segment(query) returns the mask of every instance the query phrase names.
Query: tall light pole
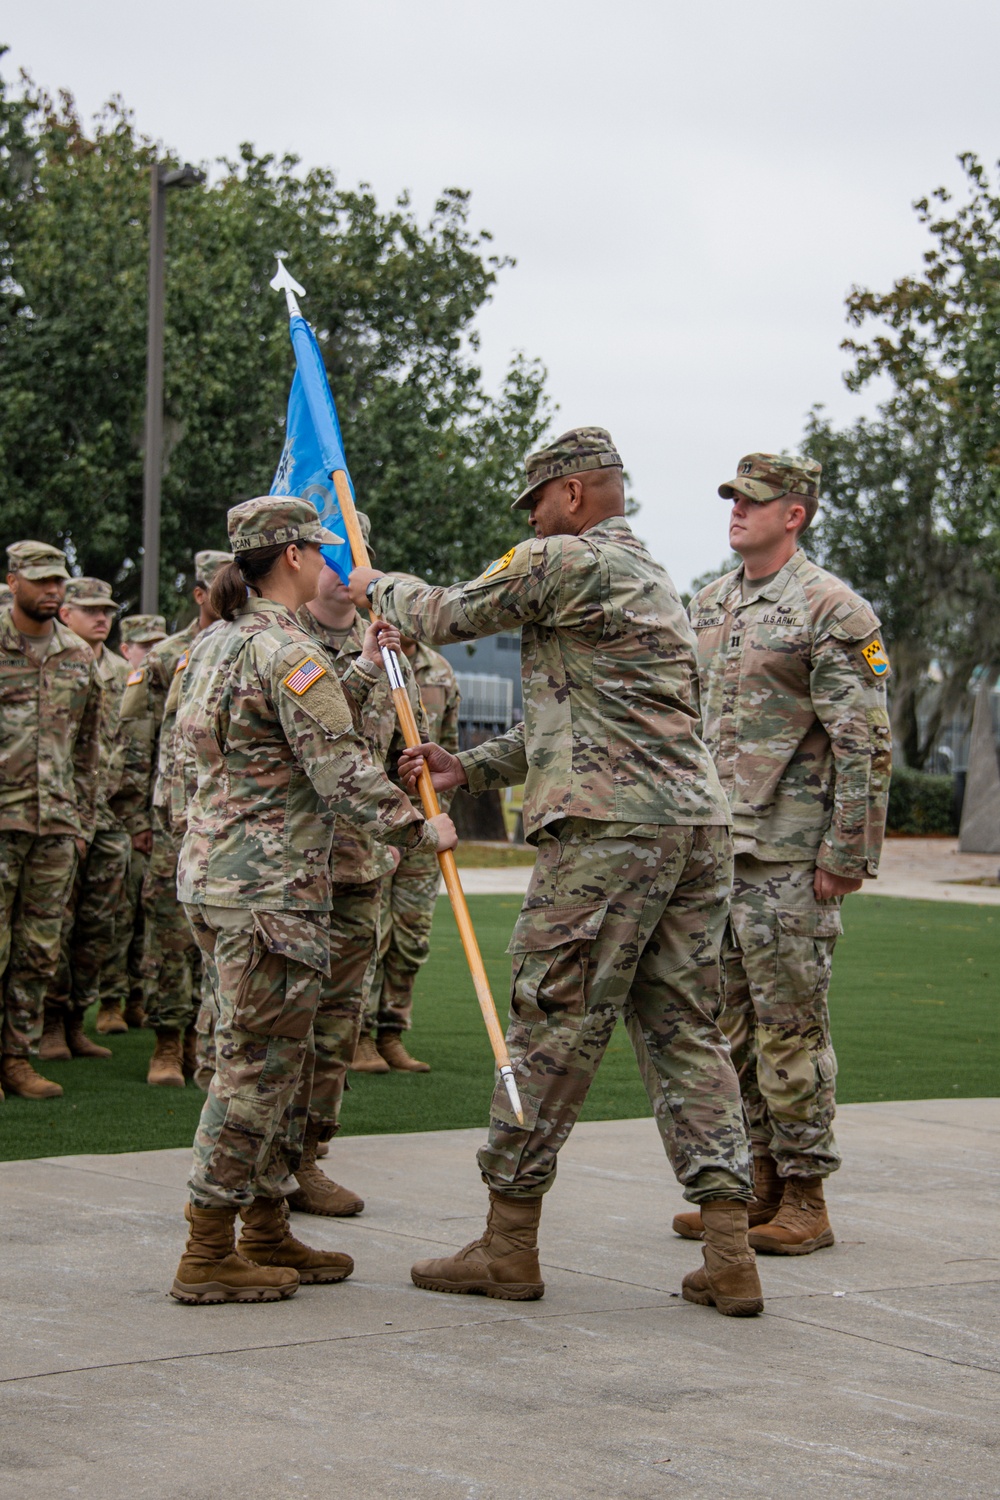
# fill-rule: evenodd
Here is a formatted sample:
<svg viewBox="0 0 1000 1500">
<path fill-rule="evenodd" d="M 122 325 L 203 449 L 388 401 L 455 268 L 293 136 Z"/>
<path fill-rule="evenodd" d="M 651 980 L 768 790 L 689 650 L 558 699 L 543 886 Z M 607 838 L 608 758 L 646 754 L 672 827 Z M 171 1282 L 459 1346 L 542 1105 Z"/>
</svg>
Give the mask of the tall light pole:
<svg viewBox="0 0 1000 1500">
<path fill-rule="evenodd" d="M 165 201 L 167 188 L 196 186 L 205 183 L 205 173 L 189 164 L 173 170 L 155 162 L 150 169 L 151 181 L 147 359 L 147 394 L 146 398 L 141 611 L 154 614 L 158 612 L 163 431 L 163 364 L 165 276 Z"/>
</svg>

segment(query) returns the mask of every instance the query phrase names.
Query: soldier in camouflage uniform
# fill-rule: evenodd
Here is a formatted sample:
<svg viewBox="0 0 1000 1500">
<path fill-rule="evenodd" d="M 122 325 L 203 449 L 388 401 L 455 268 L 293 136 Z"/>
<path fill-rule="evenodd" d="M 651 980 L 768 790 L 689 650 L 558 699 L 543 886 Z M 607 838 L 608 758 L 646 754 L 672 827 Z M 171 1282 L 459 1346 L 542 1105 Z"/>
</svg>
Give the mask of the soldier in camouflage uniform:
<svg viewBox="0 0 1000 1500">
<path fill-rule="evenodd" d="M 360 1195 L 330 1179 L 318 1166 L 316 1157 L 337 1132 L 348 1066 L 360 1071 L 388 1071 L 388 1066 L 369 1043 L 372 1059 L 357 1056 L 360 1031 L 377 960 L 382 886 L 392 871 L 397 852 L 340 818 L 331 849 L 330 976 L 324 978 L 314 1028 L 315 1056 L 312 1093 L 301 1162 L 295 1173 L 298 1185 L 288 1202 L 295 1210 L 334 1216 L 354 1215 L 365 1207 Z M 389 685 L 379 660 L 370 659 L 357 612 L 340 578 L 327 567 L 321 575 L 317 596 L 298 612 L 298 621 L 329 653 L 344 690 L 356 707 L 360 732 L 376 765 L 393 770 L 404 746 Z M 412 674 L 404 668 L 404 676 L 418 724 L 421 713 L 418 693 Z M 357 512 L 366 543 L 371 533 L 367 515 Z"/>
<path fill-rule="evenodd" d="M 7 547 L 13 603 L 0 612 L 0 968 L 4 1006 L 0 1076 L 3 1089 L 31 1099 L 58 1097 L 63 1089 L 37 1074 L 28 1060 L 41 1035 L 45 997 L 59 963 L 61 926 L 79 856 L 83 857 L 94 831 L 99 768 L 102 690 L 91 648 L 56 618 L 69 576 L 64 553 L 46 544 L 28 541 Z"/>
<path fill-rule="evenodd" d="M 143 940 L 143 919 L 140 895 L 152 839 L 151 831 L 140 831 L 130 836 L 131 847 L 128 871 L 115 917 L 113 943 L 101 973 L 101 1003 L 94 1028 L 101 1034 L 125 1033 L 131 1028 L 141 1028 L 145 1021 L 142 968 Z M 124 618 L 119 625 L 121 655 L 132 670 L 139 668 L 151 648 L 168 636 L 163 616 L 141 614 Z M 138 721 L 118 725 L 123 744 L 123 786 L 125 782 L 125 763 L 129 761 L 128 741 Z M 134 804 L 127 787 L 119 792 L 123 822 Z"/>
<path fill-rule="evenodd" d="M 429 1065 L 410 1056 L 402 1040 L 402 1033 L 411 1029 L 413 992 L 416 976 L 428 957 L 432 924 L 440 886 L 440 867 L 435 856 L 409 855 L 383 880 L 378 963 L 371 989 L 365 1027 L 376 1030 L 376 1051 L 394 1071 L 429 1072 Z M 458 718 L 460 698 L 456 676 L 448 660 L 425 644 L 403 637 L 402 653 L 416 680 L 426 724 L 425 738 L 456 755 L 459 748 Z M 450 812 L 450 794 L 442 795 L 442 808 Z"/>
<path fill-rule="evenodd" d="M 157 1042 L 149 1064 L 147 1080 L 151 1085 L 182 1087 L 194 1069 L 195 1029 L 201 978 L 199 951 L 176 896 L 177 846 L 165 822 L 163 804 L 157 785 L 162 752 L 169 755 L 169 724 L 164 742 L 164 714 L 173 676 L 186 667 L 188 649 L 199 632 L 215 621 L 208 596 L 214 574 L 231 559 L 228 553 L 205 551 L 195 553 L 195 600 L 199 615 L 183 630 L 153 646 L 141 664 L 128 677 L 121 717 L 131 728 L 126 780 L 132 784 L 128 822 L 130 834 L 151 833 L 150 847 L 141 896 L 144 934 L 142 967 L 147 1025 L 156 1032 Z"/>
<path fill-rule="evenodd" d="M 721 1021 L 733 1047 L 751 1127 L 756 1186 L 749 1241 L 760 1251 L 800 1255 L 834 1243 L 823 1192 L 823 1179 L 841 1164 L 833 1133 L 836 1062 L 831 1040 L 827 996 L 843 896 L 877 873 L 887 805 L 891 748 L 885 690 L 890 666 L 879 638 L 879 621 L 868 604 L 838 579 L 812 563 L 797 543 L 818 507 L 820 465 L 808 460 L 751 453 L 718 493 L 733 502 L 729 540 L 744 564 L 697 593 L 689 609 L 697 640 L 705 735 L 733 810 L 736 858 L 731 920 L 724 949 L 725 1007 Z M 691 1238 L 702 1232 L 697 1214 L 675 1219 L 676 1231 Z"/>
<path fill-rule="evenodd" d="M 131 841 L 115 809 L 123 772 L 124 747 L 119 726 L 121 700 L 128 671 L 125 661 L 104 646 L 116 614 L 111 585 L 95 578 L 74 578 L 67 583 L 60 619 L 92 648 L 103 691 L 100 770 L 96 828 L 84 858 L 78 862 L 71 900 L 64 915 L 60 965 L 46 1002 L 45 1023 L 38 1053 L 43 1060 L 64 1060 L 74 1057 L 110 1059 L 111 1051 L 92 1042 L 84 1033 L 83 1022 L 87 1007 L 99 1001 L 102 969 L 113 944 L 115 917 L 123 896 L 129 865 Z"/>
<path fill-rule="evenodd" d="M 571 430 L 527 462 L 527 487 L 514 506 L 528 509 L 536 538 L 512 548 L 470 583 L 437 589 L 358 568 L 350 589 L 408 636 L 434 642 L 468 640 L 520 627 L 525 720 L 506 734 L 455 757 L 435 747 L 418 746 L 400 761 L 407 786 L 425 756 L 441 789 L 466 784 L 472 793 L 524 781 L 525 834 L 537 847 L 537 862 L 509 950 L 513 956 L 511 1014 L 507 1040 L 524 1109 L 524 1125 L 512 1114 L 502 1082 L 495 1089 L 488 1143 L 478 1157 L 492 1204 L 485 1236 L 451 1258 L 417 1263 L 412 1279 L 426 1289 L 524 1299 L 543 1295 L 536 1242 L 542 1196 L 553 1183 L 558 1150 L 570 1132 L 620 1013 L 625 1019 L 668 1156 L 689 1200 L 701 1205 L 706 1224 L 705 1265 L 684 1279 L 683 1296 L 731 1315 L 756 1314 L 762 1305 L 754 1257 L 747 1244 L 746 1203 L 752 1195 L 749 1152 L 735 1071 L 718 1024 L 719 957 L 732 875 L 729 806 L 699 734 L 694 639 L 674 586 L 626 522 L 621 459 L 603 428 Z"/>
<path fill-rule="evenodd" d="M 178 888 L 215 984 L 218 1009 L 217 1065 L 196 1135 L 188 1211 L 190 1238 L 170 1292 L 181 1302 L 258 1301 L 291 1295 L 302 1281 L 339 1282 L 354 1268 L 350 1257 L 303 1247 L 289 1232 L 283 1198 L 300 1151 L 311 1083 L 312 1028 L 323 976 L 329 972 L 330 853 L 336 820 L 343 819 L 382 841 L 405 847 L 454 843 L 454 830 L 445 816 L 430 825 L 372 762 L 354 727 L 352 711 L 325 655 L 294 615 L 314 595 L 324 564 L 319 545 L 333 540 L 307 500 L 263 496 L 229 512 L 229 532 L 237 560 L 216 578 L 211 595 L 223 620 L 197 653 L 196 673 L 186 682 L 176 725 L 188 811 L 178 870 Z M 244 1234 L 234 1250 L 236 1212 L 244 1214 Z"/>
</svg>

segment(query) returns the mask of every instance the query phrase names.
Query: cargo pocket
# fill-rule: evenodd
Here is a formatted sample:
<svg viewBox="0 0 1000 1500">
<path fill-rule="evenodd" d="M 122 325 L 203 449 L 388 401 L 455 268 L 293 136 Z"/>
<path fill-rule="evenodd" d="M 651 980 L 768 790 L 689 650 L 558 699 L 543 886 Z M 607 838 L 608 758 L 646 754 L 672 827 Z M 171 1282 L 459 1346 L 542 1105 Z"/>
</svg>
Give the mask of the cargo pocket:
<svg viewBox="0 0 1000 1500">
<path fill-rule="evenodd" d="M 319 976 L 329 974 L 329 938 L 327 929 L 296 914 L 253 911 L 253 928 L 248 955 L 233 996 L 234 1024 L 241 1029 L 259 1035 L 301 1040 L 307 1036 L 312 1026 L 320 991 Z"/>
<path fill-rule="evenodd" d="M 518 919 L 507 951 L 512 957 L 511 1015 L 514 1021 L 528 1028 L 541 1021 L 550 1019 L 561 1025 L 579 1025 L 586 1014 L 591 962 L 591 948 L 606 917 L 608 902 L 597 905 L 562 907 L 545 906 L 523 910 Z"/>
<path fill-rule="evenodd" d="M 834 946 L 843 930 L 839 905 L 806 912 L 778 911 L 778 954 L 776 996 L 778 1005 L 799 1011 L 817 1001 L 823 1002 L 829 986 Z"/>
</svg>

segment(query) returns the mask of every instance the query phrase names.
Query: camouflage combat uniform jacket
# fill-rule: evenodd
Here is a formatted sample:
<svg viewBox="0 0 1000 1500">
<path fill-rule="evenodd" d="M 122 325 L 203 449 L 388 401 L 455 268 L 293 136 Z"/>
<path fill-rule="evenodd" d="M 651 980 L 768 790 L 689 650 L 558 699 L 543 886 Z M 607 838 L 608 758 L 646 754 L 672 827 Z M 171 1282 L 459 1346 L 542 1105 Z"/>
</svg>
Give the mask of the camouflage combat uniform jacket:
<svg viewBox="0 0 1000 1500">
<path fill-rule="evenodd" d="M 433 588 L 389 575 L 379 580 L 374 592 L 374 611 L 414 638 L 435 643 L 472 639 L 520 627 L 525 718 L 506 734 L 462 754 L 470 792 L 525 782 L 524 823 L 529 842 L 549 823 L 567 817 L 627 825 L 729 825 L 730 813 L 709 753 L 700 738 L 694 637 L 673 583 L 622 517 L 602 521 L 579 536 L 564 535 L 525 541 L 494 562 L 476 580 L 448 588 Z"/>
<path fill-rule="evenodd" d="M 183 630 L 156 644 L 147 654 L 143 662 L 128 674 L 121 710 L 122 731 L 124 742 L 124 768 L 119 798 L 125 828 L 133 836 L 152 828 L 152 803 L 153 785 L 158 763 L 159 739 L 168 695 L 178 662 L 185 658 L 199 628 L 197 618 Z"/>
<path fill-rule="evenodd" d="M 252 597 L 233 623 L 212 630 L 198 654 L 196 673 L 184 683 L 177 723 L 188 796 L 187 825 L 178 866 L 178 896 L 184 903 L 276 911 L 327 911 L 331 901 L 330 855 L 335 823 L 340 817 L 369 835 L 404 849 L 437 845 L 436 833 L 374 762 L 354 728 L 351 710 L 328 657 L 282 605 Z"/>
<path fill-rule="evenodd" d="M 91 648 L 57 619 L 40 669 L 25 650 L 9 608 L 0 609 L 0 831 L 92 838 L 95 826 L 101 743 L 102 689 Z"/>
<path fill-rule="evenodd" d="M 96 824 L 97 829 L 106 831 L 123 830 L 120 799 L 125 766 L 126 743 L 120 722 L 121 707 L 129 666 L 121 657 L 104 647 L 96 661 L 96 669 L 102 688 L 101 752 Z"/>
<path fill-rule="evenodd" d="M 385 672 L 363 661 L 364 627 L 357 617 L 349 632 L 336 631 L 324 625 L 304 606 L 297 616 L 298 623 L 327 649 L 342 685 L 358 711 L 358 729 L 376 764 L 382 766 L 392 777 L 405 744 Z M 378 879 L 393 869 L 393 861 L 384 845 L 367 836 L 344 818 L 338 818 L 332 852 L 332 878 L 336 883 L 362 884 Z M 411 704 L 420 727 L 421 708 L 415 683 L 404 658 L 400 658 Z"/>
<path fill-rule="evenodd" d="M 459 749 L 459 717 L 460 695 L 455 672 L 446 658 L 423 643 L 418 643 L 414 657 L 403 660 L 412 672 L 417 684 L 426 724 L 427 738 L 453 754 L 457 754 Z"/>
<path fill-rule="evenodd" d="M 877 874 L 887 806 L 891 743 L 885 691 L 889 665 L 878 637 L 879 622 L 868 603 L 798 550 L 774 578 L 744 600 L 742 566 L 702 589 L 690 603 L 690 616 L 697 636 L 704 732 L 733 809 L 735 852 L 774 862 L 814 862 L 836 875 L 851 879 Z"/>
</svg>

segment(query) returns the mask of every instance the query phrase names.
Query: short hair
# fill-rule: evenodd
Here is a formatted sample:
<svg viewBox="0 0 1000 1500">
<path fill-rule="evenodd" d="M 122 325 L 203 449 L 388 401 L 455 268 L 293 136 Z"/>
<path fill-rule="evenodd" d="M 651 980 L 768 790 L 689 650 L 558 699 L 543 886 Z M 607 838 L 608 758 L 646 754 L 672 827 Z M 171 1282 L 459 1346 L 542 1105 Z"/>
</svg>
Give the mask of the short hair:
<svg viewBox="0 0 1000 1500">
<path fill-rule="evenodd" d="M 798 529 L 796 536 L 801 536 L 809 529 L 818 511 L 819 501 L 817 496 L 811 496 L 796 492 L 790 492 L 783 497 L 788 502 L 794 502 L 800 504 L 805 511 L 805 520 Z"/>
</svg>

